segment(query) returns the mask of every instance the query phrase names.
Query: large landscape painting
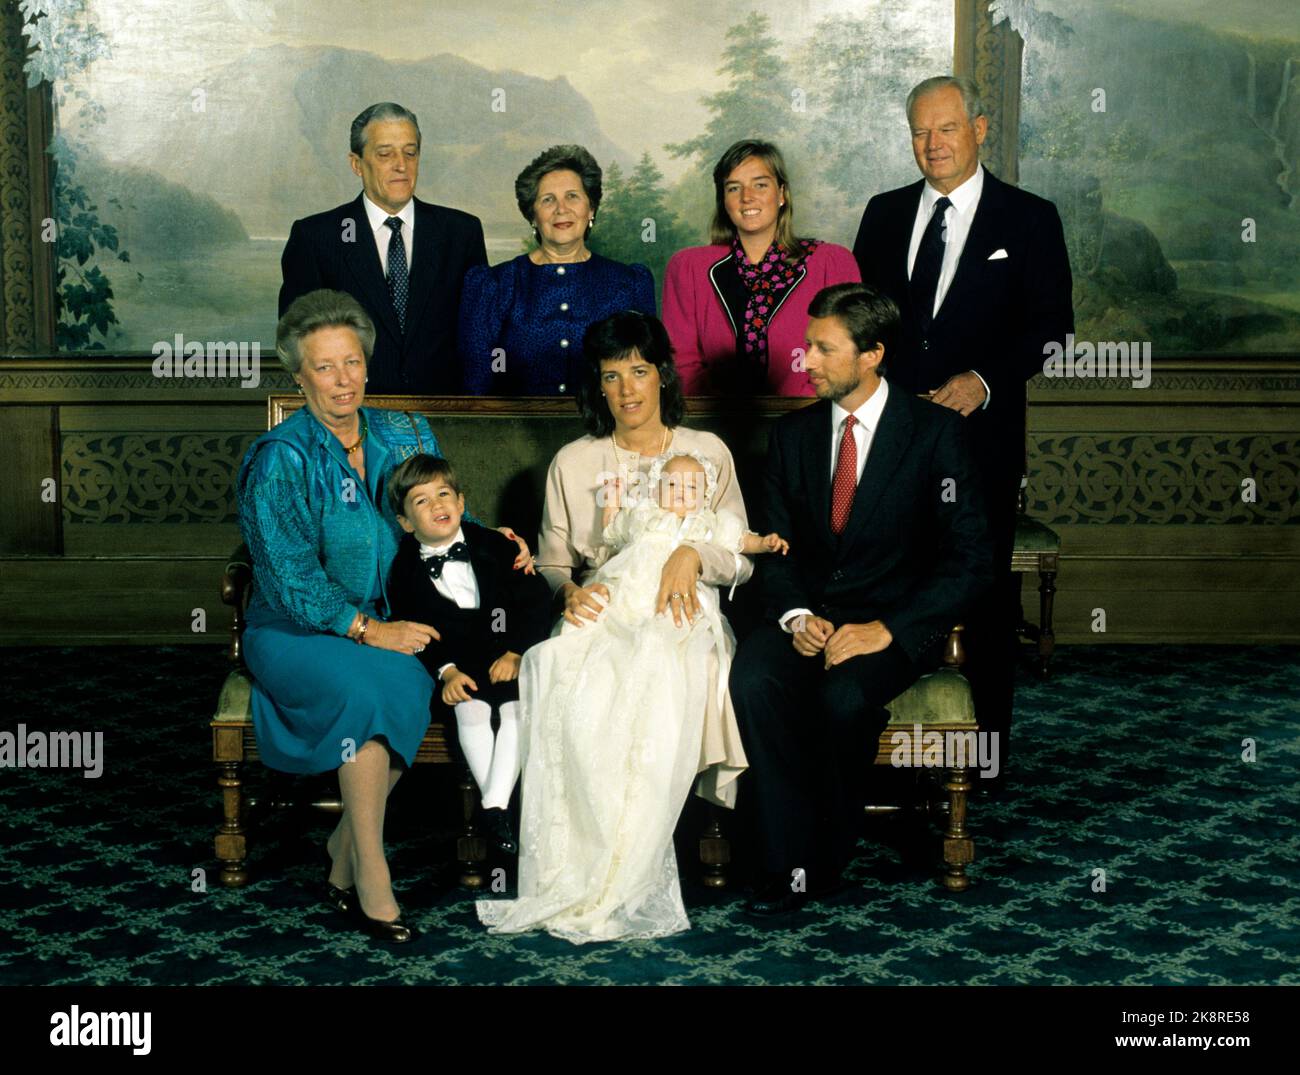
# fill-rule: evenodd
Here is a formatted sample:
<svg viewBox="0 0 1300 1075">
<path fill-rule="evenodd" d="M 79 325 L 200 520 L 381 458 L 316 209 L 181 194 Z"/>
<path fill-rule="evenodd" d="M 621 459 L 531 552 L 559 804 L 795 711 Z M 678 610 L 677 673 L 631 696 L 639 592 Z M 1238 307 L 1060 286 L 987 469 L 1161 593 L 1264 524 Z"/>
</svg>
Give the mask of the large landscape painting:
<svg viewBox="0 0 1300 1075">
<path fill-rule="evenodd" d="M 711 205 L 710 166 L 737 137 L 766 136 L 783 147 L 791 167 L 799 231 L 848 245 L 868 196 L 916 178 L 901 102 L 915 80 L 952 68 L 953 0 L 670 0 L 646 5 L 392 1 L 379 8 L 346 0 L 84 0 L 82 21 L 104 44 L 61 88 L 54 148 L 65 273 L 59 341 L 62 350 L 147 351 L 176 332 L 198 339 L 271 340 L 282 247 L 292 220 L 355 197 L 359 185 L 347 166 L 347 126 L 364 105 L 391 98 L 416 111 L 425 137 L 418 195 L 481 216 L 493 261 L 517 254 L 528 232 L 513 203 L 513 177 L 539 150 L 562 141 L 587 145 L 606 169 L 606 199 L 592 246 L 614 257 L 648 264 L 658 278 L 674 249 L 703 240 Z M 1077 330 L 1081 338 L 1151 340 L 1157 353 L 1300 351 L 1300 30 L 1292 5 L 1260 0 L 1153 0 L 1140 6 L 1109 0 L 996 0 L 993 10 L 1025 36 L 1019 137 L 1022 185 L 1056 201 L 1065 223 L 1074 273 Z"/>
</svg>

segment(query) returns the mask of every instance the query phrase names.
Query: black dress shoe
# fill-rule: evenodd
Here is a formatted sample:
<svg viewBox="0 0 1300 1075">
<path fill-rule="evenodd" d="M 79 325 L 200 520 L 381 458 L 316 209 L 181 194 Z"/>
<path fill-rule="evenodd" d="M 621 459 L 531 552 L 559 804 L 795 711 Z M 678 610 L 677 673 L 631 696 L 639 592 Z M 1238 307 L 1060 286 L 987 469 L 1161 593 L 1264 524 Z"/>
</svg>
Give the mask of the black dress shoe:
<svg viewBox="0 0 1300 1075">
<path fill-rule="evenodd" d="M 414 940 L 417 935 L 413 929 L 403 922 L 400 916 L 391 922 L 372 918 L 361 911 L 359 898 L 355 904 L 362 931 L 368 933 L 372 938 L 392 943 L 406 943 Z"/>
<path fill-rule="evenodd" d="M 357 904 L 355 887 L 341 888 L 326 879 L 320 893 L 325 902 L 343 914 L 351 914 Z"/>
<path fill-rule="evenodd" d="M 519 846 L 511 825 L 508 810 L 499 808 L 488 808 L 483 810 L 485 825 L 492 844 L 502 853 L 506 855 L 517 855 L 519 851 Z"/>
<path fill-rule="evenodd" d="M 790 882 L 781 874 L 757 887 L 752 897 L 745 902 L 745 909 L 749 914 L 765 917 L 777 916 L 792 913 L 802 908 L 810 897 L 806 892 L 792 890 Z"/>
</svg>

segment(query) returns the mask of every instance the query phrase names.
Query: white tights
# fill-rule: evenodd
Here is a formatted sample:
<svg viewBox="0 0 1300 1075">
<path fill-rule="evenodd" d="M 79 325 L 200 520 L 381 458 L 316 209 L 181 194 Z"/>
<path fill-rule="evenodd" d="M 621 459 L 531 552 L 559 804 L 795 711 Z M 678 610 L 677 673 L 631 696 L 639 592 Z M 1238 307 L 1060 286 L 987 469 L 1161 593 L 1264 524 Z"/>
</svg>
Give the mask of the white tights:
<svg viewBox="0 0 1300 1075">
<path fill-rule="evenodd" d="M 482 796 L 482 805 L 486 809 L 507 807 L 519 773 L 518 730 L 518 702 L 503 702 L 499 708 L 500 726 L 494 737 L 491 726 L 491 708 L 486 701 L 472 699 L 454 706 L 460 744 Z"/>
</svg>

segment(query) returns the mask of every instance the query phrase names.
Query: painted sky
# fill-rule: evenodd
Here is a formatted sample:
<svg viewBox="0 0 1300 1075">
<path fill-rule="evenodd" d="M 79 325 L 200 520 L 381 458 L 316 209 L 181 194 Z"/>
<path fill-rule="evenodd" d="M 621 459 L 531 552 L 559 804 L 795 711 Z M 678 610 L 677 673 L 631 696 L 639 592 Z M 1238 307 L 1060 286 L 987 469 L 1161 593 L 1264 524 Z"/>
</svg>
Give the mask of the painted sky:
<svg viewBox="0 0 1300 1075">
<path fill-rule="evenodd" d="M 91 17 L 109 38 L 114 54 L 96 65 L 85 85 L 92 97 L 107 107 L 110 131 L 126 146 L 147 135 L 150 123 L 187 99 L 193 86 L 253 48 L 275 44 L 340 46 L 372 52 L 390 59 L 411 60 L 448 51 L 490 69 L 508 68 L 544 78 L 564 77 L 593 104 L 606 135 L 632 155 L 659 148 L 702 126 L 708 116 L 699 98 L 723 85 L 716 72 L 728 27 L 756 12 L 769 16 L 774 34 L 783 41 L 800 41 L 827 15 L 861 13 L 864 0 L 661 0 L 655 3 L 599 3 L 550 0 L 441 0 L 434 6 L 423 0 L 308 0 L 188 0 L 90 0 Z M 930 24 L 946 41 L 952 37 L 952 0 L 916 0 L 915 21 Z M 116 102 L 139 102 L 143 95 L 155 100 L 154 109 L 118 108 Z"/>
</svg>

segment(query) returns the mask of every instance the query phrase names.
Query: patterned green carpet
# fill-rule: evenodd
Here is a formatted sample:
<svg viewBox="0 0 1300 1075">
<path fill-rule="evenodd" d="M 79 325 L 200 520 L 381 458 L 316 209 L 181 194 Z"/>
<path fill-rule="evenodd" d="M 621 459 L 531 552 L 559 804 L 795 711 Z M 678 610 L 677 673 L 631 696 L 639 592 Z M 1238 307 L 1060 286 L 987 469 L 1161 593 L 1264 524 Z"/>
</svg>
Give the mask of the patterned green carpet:
<svg viewBox="0 0 1300 1075">
<path fill-rule="evenodd" d="M 72 770 L 0 768 L 0 984 L 375 984 L 534 983 L 1183 984 L 1300 983 L 1300 814 L 1297 785 L 1300 757 L 1300 652 L 1294 648 L 1072 647 L 1059 650 L 1051 682 L 1021 679 L 1012 790 L 995 801 L 977 800 L 971 814 L 977 857 L 971 890 L 956 896 L 937 886 L 938 838 L 917 845 L 899 814 L 870 822 L 849 890 L 773 925 L 746 919 L 738 895 L 687 887 L 693 930 L 666 940 L 574 947 L 544 935 L 492 938 L 476 923 L 471 901 L 447 882 L 449 791 L 441 774 L 422 769 L 399 785 L 390 814 L 390 860 L 404 909 L 424 935 L 411 947 L 386 949 L 347 929 L 305 890 L 323 874 L 313 857 L 328 828 L 323 820 L 290 819 L 255 837 L 252 884 L 239 892 L 222 889 L 211 853 L 218 802 L 206 723 L 226 669 L 221 651 L 206 648 L 8 649 L 0 652 L 0 691 L 7 703 L 0 728 L 104 732 L 104 773 L 96 780 Z M 207 870 L 207 891 L 192 891 L 195 869 Z M 1242 761 L 1243 739 L 1255 741 L 1256 761 Z"/>
</svg>

